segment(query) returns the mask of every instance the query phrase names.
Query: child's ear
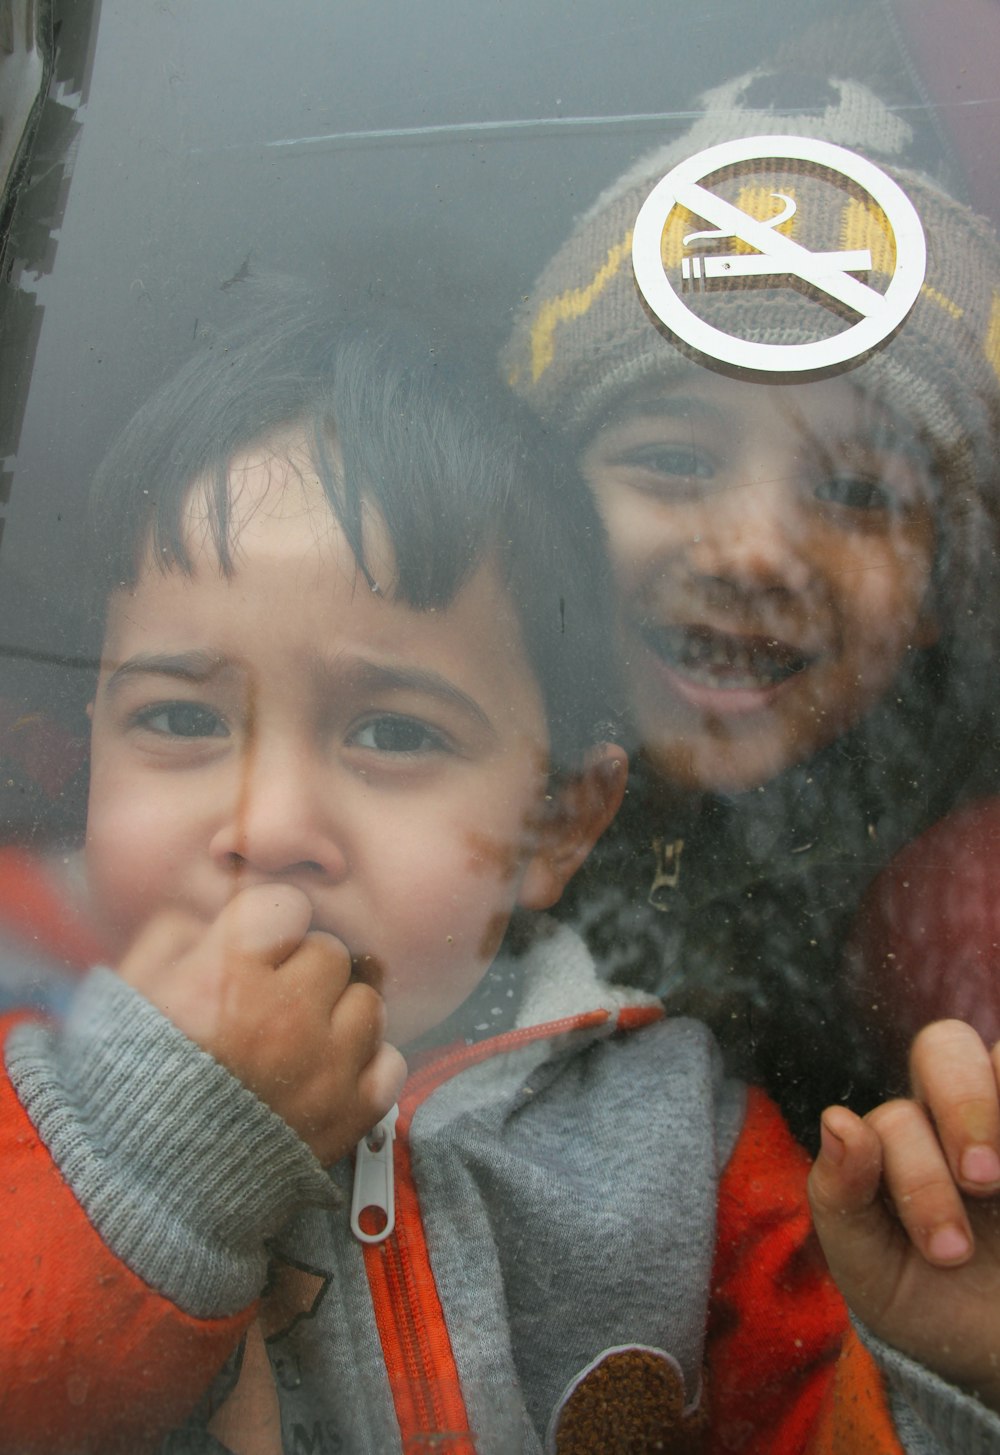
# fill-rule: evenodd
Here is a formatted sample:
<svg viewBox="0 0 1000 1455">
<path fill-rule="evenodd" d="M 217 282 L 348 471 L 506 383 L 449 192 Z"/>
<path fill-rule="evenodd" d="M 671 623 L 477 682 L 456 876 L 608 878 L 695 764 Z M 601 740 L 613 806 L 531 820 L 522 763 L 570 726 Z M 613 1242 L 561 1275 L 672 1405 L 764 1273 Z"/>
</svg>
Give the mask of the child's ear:
<svg viewBox="0 0 1000 1455">
<path fill-rule="evenodd" d="M 589 750 L 579 772 L 565 778 L 556 789 L 547 814 L 538 831 L 538 842 L 523 872 L 518 899 L 519 906 L 531 910 L 544 910 L 555 904 L 572 876 L 581 865 L 618 810 L 625 791 L 628 763 L 625 751 L 615 744 L 603 743 Z"/>
</svg>

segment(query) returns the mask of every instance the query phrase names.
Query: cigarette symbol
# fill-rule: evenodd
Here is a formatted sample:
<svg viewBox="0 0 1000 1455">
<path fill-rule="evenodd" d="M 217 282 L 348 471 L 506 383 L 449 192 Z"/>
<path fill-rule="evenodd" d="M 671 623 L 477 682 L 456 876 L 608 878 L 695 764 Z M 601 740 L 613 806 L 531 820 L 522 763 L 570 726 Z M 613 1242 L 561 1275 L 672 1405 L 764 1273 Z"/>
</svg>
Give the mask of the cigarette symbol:
<svg viewBox="0 0 1000 1455">
<path fill-rule="evenodd" d="M 797 267 L 781 266 L 771 257 L 763 254 L 743 255 L 712 255 L 697 254 L 681 260 L 681 278 L 696 285 L 704 280 L 733 277 L 768 276 L 801 272 Z M 872 258 L 869 249 L 810 253 L 811 280 L 822 285 L 821 279 L 839 273 L 851 273 L 872 270 Z"/>
<path fill-rule="evenodd" d="M 760 251 L 754 254 L 696 254 L 681 260 L 681 279 L 696 286 L 710 279 L 758 276 L 778 276 L 792 272 L 802 275 L 801 266 L 790 265 L 787 255 L 775 257 L 770 251 Z M 872 269 L 872 257 L 869 249 L 809 253 L 810 280 L 823 287 L 822 279 L 829 279 L 832 275 L 868 271 Z M 784 193 L 774 192 L 772 196 L 783 203 L 781 211 L 773 217 L 759 221 L 757 237 L 753 241 L 755 246 L 766 247 L 765 229 L 773 236 L 773 230 L 795 215 L 797 203 Z M 682 239 L 685 248 L 702 239 L 716 240 L 744 236 L 744 229 L 738 226 L 730 230 L 710 229 L 689 233 Z M 745 222 L 747 214 L 737 213 Z"/>
</svg>

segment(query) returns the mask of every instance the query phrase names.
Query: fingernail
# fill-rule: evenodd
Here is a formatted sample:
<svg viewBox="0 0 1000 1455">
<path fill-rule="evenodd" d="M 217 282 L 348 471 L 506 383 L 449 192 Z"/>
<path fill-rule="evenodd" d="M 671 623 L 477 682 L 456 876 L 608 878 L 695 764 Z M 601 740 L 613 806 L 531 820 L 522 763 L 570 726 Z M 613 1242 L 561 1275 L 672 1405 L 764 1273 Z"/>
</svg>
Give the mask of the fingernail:
<svg viewBox="0 0 1000 1455">
<path fill-rule="evenodd" d="M 928 1253 L 931 1258 L 940 1262 L 954 1262 L 968 1255 L 970 1246 L 968 1236 L 956 1225 L 948 1225 L 935 1230 L 928 1243 Z"/>
<path fill-rule="evenodd" d="M 961 1172 L 963 1180 L 969 1183 L 981 1185 L 992 1185 L 1000 1180 L 1000 1158 L 991 1146 L 979 1145 L 966 1148 L 961 1159 Z"/>
<path fill-rule="evenodd" d="M 821 1154 L 834 1165 L 840 1165 L 843 1161 L 846 1151 L 845 1143 L 829 1129 L 825 1122 L 821 1120 Z"/>
</svg>

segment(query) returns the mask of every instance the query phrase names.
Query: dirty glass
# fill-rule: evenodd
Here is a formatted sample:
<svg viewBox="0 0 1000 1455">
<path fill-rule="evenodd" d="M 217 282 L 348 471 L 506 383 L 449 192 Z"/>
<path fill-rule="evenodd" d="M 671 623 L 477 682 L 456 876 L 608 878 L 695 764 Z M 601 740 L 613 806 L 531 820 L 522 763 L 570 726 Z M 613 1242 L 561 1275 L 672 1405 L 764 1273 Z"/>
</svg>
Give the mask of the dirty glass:
<svg viewBox="0 0 1000 1455">
<path fill-rule="evenodd" d="M 988 1049 L 1000 1036 L 996 898 L 1000 189 L 997 0 L 721 0 L 698 7 L 551 0 L 125 4 L 123 0 L 0 0 L 0 991 L 5 1192 L 0 1450 L 103 1448 L 257 1452 L 815 1448 L 1000 1448 L 989 1217 L 960 1210 L 1000 1186 L 1000 1113 Z M 910 1092 L 913 1037 L 944 1017 L 972 1027 L 922 1039 L 910 1099 L 862 1127 L 853 1118 Z M 821 1147 L 813 1216 L 832 1274 L 815 1257 L 803 1177 Z"/>
</svg>

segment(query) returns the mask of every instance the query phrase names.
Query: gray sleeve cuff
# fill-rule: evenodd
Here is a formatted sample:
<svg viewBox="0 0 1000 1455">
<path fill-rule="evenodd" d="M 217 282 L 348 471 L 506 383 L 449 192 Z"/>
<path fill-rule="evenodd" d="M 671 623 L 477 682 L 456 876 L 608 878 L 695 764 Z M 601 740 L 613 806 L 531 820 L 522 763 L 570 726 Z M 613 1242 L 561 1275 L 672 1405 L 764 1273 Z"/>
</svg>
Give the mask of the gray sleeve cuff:
<svg viewBox="0 0 1000 1455">
<path fill-rule="evenodd" d="M 7 1071 L 26 1111 L 101 1238 L 142 1279 L 191 1314 L 202 1317 L 225 1315 L 243 1307 L 258 1294 L 266 1278 L 266 1241 L 304 1204 L 333 1205 L 337 1194 L 315 1156 L 284 1121 L 141 996 L 107 969 L 89 974 L 60 1029 L 26 1021 L 13 1029 L 6 1043 Z"/>
<path fill-rule="evenodd" d="M 858 1334 L 875 1359 L 884 1376 L 897 1428 L 907 1450 L 915 1455 L 939 1455 L 943 1451 L 953 1455 L 997 1455 L 1000 1450 L 1000 1416 L 975 1399 L 876 1337 L 858 1321 L 854 1321 Z"/>
</svg>

